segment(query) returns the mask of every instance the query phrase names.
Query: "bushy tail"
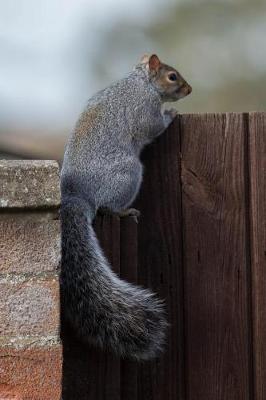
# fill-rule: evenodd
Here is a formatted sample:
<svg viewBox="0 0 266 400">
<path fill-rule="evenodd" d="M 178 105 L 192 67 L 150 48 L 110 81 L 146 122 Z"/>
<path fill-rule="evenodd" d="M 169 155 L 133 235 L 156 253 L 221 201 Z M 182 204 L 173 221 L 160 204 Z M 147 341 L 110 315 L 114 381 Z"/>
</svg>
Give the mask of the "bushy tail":
<svg viewBox="0 0 266 400">
<path fill-rule="evenodd" d="M 122 356 L 138 359 L 148 359 L 156 356 L 160 351 L 164 341 L 166 324 L 162 303 L 153 293 L 123 281 L 112 271 L 100 247 L 92 227 L 89 207 L 87 202 L 78 198 L 63 199 L 61 210 L 62 232 L 62 266 L 61 277 L 63 308 L 64 314 L 74 327 L 82 339 L 96 344 L 104 348 L 108 348 Z"/>
</svg>

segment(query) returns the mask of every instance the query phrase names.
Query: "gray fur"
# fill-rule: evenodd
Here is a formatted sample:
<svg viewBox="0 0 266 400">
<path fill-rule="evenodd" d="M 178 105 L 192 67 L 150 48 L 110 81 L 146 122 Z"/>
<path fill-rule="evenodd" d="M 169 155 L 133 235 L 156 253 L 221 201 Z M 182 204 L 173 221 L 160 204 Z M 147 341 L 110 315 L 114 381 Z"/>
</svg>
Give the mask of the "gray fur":
<svg viewBox="0 0 266 400">
<path fill-rule="evenodd" d="M 163 132 L 174 116 L 169 113 L 161 114 L 162 101 L 169 100 L 158 91 L 152 81 L 146 65 L 140 64 L 128 76 L 96 94 L 89 101 L 86 109 L 80 118 L 66 148 L 61 177 L 62 205 L 61 210 L 62 232 L 62 267 L 61 276 L 63 307 L 65 316 L 72 324 L 82 339 L 113 351 L 119 355 L 139 359 L 147 359 L 157 356 L 164 342 L 166 323 L 162 302 L 149 291 L 123 281 L 112 271 L 99 245 L 91 224 L 99 208 L 105 208 L 115 212 L 123 211 L 133 202 L 139 190 L 142 179 L 142 165 L 139 158 L 142 148 Z"/>
</svg>

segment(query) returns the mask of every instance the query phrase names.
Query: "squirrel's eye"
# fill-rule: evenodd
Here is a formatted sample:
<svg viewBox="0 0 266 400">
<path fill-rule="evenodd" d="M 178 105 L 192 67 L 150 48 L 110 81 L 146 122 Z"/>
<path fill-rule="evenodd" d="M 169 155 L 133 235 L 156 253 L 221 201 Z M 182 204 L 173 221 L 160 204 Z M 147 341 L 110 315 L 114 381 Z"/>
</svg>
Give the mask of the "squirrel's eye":
<svg viewBox="0 0 266 400">
<path fill-rule="evenodd" d="M 176 81 L 177 79 L 177 75 L 175 73 L 171 73 L 168 75 L 168 79 L 171 81 Z"/>
</svg>

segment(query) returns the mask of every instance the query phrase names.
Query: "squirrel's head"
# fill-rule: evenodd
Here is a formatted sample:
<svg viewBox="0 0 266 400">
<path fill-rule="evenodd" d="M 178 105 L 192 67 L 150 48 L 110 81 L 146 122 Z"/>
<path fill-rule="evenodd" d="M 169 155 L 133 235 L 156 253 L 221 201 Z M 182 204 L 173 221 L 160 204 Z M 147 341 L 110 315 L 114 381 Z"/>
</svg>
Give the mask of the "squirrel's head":
<svg viewBox="0 0 266 400">
<path fill-rule="evenodd" d="M 192 89 L 191 87 L 180 74 L 177 70 L 161 62 L 157 55 L 154 54 L 150 56 L 145 54 L 141 59 L 140 64 L 145 67 L 150 81 L 163 98 L 165 102 L 166 101 L 176 101 L 186 96 L 191 93 Z"/>
</svg>

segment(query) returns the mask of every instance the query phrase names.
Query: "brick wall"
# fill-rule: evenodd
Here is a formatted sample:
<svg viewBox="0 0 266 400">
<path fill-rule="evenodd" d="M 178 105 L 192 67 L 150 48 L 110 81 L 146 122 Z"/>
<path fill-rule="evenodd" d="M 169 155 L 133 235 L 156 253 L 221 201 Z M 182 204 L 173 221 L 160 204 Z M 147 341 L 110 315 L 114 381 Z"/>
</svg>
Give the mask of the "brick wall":
<svg viewBox="0 0 266 400">
<path fill-rule="evenodd" d="M 60 202 L 59 179 L 59 171 L 57 163 L 53 161 L 14 161 L 0 160 L 0 167 L 0 318 L 0 400 L 56 400 L 61 398 L 61 374 L 62 356 L 59 332 L 60 323 L 59 312 L 59 292 L 58 269 L 60 261 L 60 226 L 58 216 L 58 209 Z"/>
</svg>

